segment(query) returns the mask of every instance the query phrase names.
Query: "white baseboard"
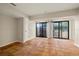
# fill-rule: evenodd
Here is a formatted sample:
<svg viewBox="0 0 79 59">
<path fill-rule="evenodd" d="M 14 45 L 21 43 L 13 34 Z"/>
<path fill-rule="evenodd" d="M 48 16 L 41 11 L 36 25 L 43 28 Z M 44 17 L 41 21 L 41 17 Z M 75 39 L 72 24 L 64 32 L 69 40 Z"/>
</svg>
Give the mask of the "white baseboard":
<svg viewBox="0 0 79 59">
<path fill-rule="evenodd" d="M 79 45 L 75 43 L 74 45 L 79 48 Z"/>
<path fill-rule="evenodd" d="M 0 47 L 6 46 L 15 42 L 19 42 L 17 41 L 14 41 L 10 42 L 0 45 Z"/>
<path fill-rule="evenodd" d="M 25 42 L 33 39 L 36 37 L 31 37 L 33 38 L 28 38 L 28 39 L 23 41 L 24 44 Z"/>
</svg>

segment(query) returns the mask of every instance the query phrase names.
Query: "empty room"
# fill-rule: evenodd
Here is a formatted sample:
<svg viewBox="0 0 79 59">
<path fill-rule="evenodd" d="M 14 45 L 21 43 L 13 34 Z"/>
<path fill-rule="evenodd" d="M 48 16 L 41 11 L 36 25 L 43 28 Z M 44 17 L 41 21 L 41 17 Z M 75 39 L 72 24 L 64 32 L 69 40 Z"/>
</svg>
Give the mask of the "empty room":
<svg viewBox="0 0 79 59">
<path fill-rule="evenodd" d="M 0 56 L 79 56 L 79 3 L 0 3 Z"/>
</svg>

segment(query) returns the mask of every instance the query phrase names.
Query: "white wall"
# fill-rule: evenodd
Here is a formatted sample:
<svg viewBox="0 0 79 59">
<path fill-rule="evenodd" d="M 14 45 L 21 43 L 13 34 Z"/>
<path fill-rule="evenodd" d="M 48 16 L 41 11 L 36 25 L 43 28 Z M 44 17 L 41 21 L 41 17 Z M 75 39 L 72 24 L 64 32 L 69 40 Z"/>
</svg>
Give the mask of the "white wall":
<svg viewBox="0 0 79 59">
<path fill-rule="evenodd" d="M 79 15 L 77 16 L 72 17 L 74 18 L 75 25 L 73 26 L 75 26 L 74 31 L 75 29 L 74 34 L 74 41 L 75 43 L 74 44 L 79 47 Z"/>
<path fill-rule="evenodd" d="M 17 41 L 18 37 L 17 39 L 17 20 L 11 17 L 3 15 L 0 15 L 0 47 L 6 45 L 10 43 L 12 43 L 16 41 Z"/>
<path fill-rule="evenodd" d="M 21 42 L 27 42 L 25 41 L 29 40 L 29 34 L 31 36 L 29 32 L 29 26 L 30 28 L 29 19 L 28 17 L 19 17 L 17 18 L 18 22 L 18 41 Z"/>
<path fill-rule="evenodd" d="M 47 22 L 47 37 L 50 38 L 51 36 L 51 22 Z"/>
<path fill-rule="evenodd" d="M 29 41 L 28 35 L 29 37 L 29 18 L 28 17 L 24 17 L 23 20 L 23 42 L 27 41 L 28 39 Z"/>
<path fill-rule="evenodd" d="M 34 21 L 30 20 L 29 23 L 29 39 L 32 39 L 36 37 L 36 23 Z"/>
</svg>

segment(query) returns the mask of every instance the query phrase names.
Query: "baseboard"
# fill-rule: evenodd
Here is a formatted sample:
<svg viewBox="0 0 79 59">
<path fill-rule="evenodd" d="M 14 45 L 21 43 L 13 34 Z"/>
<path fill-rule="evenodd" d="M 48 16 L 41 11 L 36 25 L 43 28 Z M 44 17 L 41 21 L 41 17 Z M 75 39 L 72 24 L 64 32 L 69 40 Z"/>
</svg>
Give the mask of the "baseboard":
<svg viewBox="0 0 79 59">
<path fill-rule="evenodd" d="M 33 39 L 35 39 L 35 37 L 31 38 L 30 38 L 22 42 L 24 43 Z"/>
<path fill-rule="evenodd" d="M 75 43 L 74 45 L 79 48 L 79 45 Z"/>
<path fill-rule="evenodd" d="M 16 44 L 23 44 L 20 42 L 12 42 L 10 43 L 9 43 L 6 45 L 1 46 L 0 49 L 4 49 Z"/>
</svg>

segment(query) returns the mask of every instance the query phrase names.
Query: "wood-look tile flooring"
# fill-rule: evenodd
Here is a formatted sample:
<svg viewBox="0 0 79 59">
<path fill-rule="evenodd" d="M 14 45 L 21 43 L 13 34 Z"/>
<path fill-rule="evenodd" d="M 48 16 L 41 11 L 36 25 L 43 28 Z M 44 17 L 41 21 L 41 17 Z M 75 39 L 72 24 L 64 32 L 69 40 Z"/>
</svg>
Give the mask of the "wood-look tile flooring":
<svg viewBox="0 0 79 59">
<path fill-rule="evenodd" d="M 78 56 L 79 54 L 79 48 L 75 46 L 74 45 L 73 41 L 69 40 L 60 39 L 56 39 L 50 38 L 52 39 L 44 38 L 37 38 L 30 40 L 26 42 L 23 44 L 17 43 L 4 49 L 1 49 L 0 51 L 0 55 L 3 56 Z"/>
</svg>

